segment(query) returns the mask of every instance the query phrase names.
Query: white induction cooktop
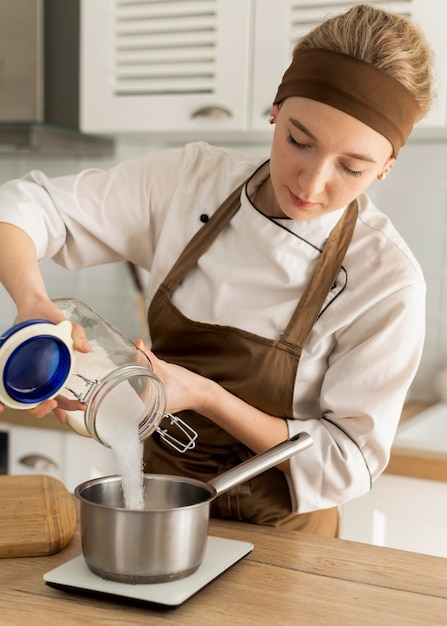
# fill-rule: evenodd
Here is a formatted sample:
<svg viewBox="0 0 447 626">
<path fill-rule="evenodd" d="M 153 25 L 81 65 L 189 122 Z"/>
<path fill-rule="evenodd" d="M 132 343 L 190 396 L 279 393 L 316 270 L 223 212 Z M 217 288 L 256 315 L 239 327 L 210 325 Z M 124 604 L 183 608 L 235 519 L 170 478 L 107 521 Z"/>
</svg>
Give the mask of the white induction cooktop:
<svg viewBox="0 0 447 626">
<path fill-rule="evenodd" d="M 255 547 L 251 543 L 211 536 L 208 538 L 205 556 L 198 570 L 194 573 L 182 579 L 161 583 L 139 584 L 135 585 L 105 580 L 89 570 L 82 555 L 44 574 L 44 581 L 49 585 L 72 591 L 80 590 L 92 592 L 168 606 L 177 606 L 185 601 L 249 553 Z"/>
</svg>

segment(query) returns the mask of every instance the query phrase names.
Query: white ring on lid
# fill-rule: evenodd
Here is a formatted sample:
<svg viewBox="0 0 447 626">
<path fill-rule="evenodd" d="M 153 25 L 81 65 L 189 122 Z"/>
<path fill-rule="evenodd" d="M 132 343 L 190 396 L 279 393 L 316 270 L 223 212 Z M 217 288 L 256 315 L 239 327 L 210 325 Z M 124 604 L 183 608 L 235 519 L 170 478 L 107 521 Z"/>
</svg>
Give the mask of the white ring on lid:
<svg viewBox="0 0 447 626">
<path fill-rule="evenodd" d="M 32 321 L 15 331 L 13 326 L 11 334 L 5 333 L 3 341 L 0 346 L 0 401 L 7 406 L 14 409 L 30 409 L 36 407 L 44 400 L 56 396 L 67 379 L 70 375 L 73 363 L 73 343 L 71 335 L 72 325 L 70 321 L 64 320 L 58 324 L 42 321 Z M 55 345 L 59 348 L 63 345 L 65 348 L 61 366 L 64 374 L 55 377 L 54 388 L 50 392 L 46 392 L 43 397 L 36 401 L 18 400 L 10 395 L 5 377 L 11 364 L 10 359 L 21 347 L 30 345 L 33 339 L 39 338 L 56 339 Z M 48 383 L 51 388 L 51 381 L 45 381 L 42 388 Z M 34 365 L 38 367 L 37 361 Z"/>
</svg>

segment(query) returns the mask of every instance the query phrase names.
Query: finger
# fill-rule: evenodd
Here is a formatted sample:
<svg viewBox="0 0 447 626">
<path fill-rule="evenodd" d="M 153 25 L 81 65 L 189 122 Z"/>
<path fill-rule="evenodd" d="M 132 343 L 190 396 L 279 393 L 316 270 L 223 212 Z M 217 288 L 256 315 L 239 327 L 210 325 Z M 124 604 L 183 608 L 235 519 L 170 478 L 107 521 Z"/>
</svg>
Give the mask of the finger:
<svg viewBox="0 0 447 626">
<path fill-rule="evenodd" d="M 147 355 L 151 361 L 154 360 L 154 362 L 157 358 L 153 352 L 145 345 L 142 339 L 139 339 L 135 341 L 135 345 Z"/>
<path fill-rule="evenodd" d="M 32 416 L 38 419 L 43 418 L 56 408 L 57 408 L 58 404 L 55 399 L 48 399 L 32 409 L 28 409 L 27 412 Z"/>
<path fill-rule="evenodd" d="M 35 418 L 40 419 L 52 412 L 55 414 L 61 423 L 65 423 L 67 419 L 66 411 L 85 411 L 86 405 L 77 400 L 71 400 L 63 396 L 58 396 L 55 398 L 49 399 L 41 403 L 36 407 L 27 410 L 28 414 Z"/>
<path fill-rule="evenodd" d="M 85 353 L 90 352 L 91 348 L 86 336 L 84 328 L 80 324 L 73 323 L 72 336 L 74 349 L 80 352 Z"/>
<path fill-rule="evenodd" d="M 86 405 L 80 401 L 75 399 L 70 399 L 62 395 L 58 395 L 55 399 L 57 402 L 57 408 L 67 411 L 85 411 Z"/>
<path fill-rule="evenodd" d="M 68 418 L 67 414 L 63 409 L 59 408 L 55 408 L 53 412 L 61 424 L 62 424 L 66 423 Z"/>
<path fill-rule="evenodd" d="M 140 351 L 144 353 L 145 357 L 148 359 L 151 366 L 152 368 L 155 360 L 155 355 L 149 350 L 141 339 L 138 339 L 135 343 L 135 345 Z"/>
</svg>

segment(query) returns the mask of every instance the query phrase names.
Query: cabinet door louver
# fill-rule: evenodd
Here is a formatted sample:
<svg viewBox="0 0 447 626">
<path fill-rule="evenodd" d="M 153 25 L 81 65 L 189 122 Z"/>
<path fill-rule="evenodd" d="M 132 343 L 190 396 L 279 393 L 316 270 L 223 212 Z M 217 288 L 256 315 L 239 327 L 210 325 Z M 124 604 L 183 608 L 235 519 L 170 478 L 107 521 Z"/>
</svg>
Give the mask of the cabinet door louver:
<svg viewBox="0 0 447 626">
<path fill-rule="evenodd" d="M 315 1 L 303 0 L 289 3 L 289 9 L 288 23 L 290 26 L 290 54 L 297 39 L 304 35 L 330 16 L 341 14 L 357 3 L 356 1 L 341 2 L 338 0 L 327 0 Z M 369 4 L 374 5 L 392 12 L 409 17 L 412 17 L 412 10 L 413 0 L 369 0 Z"/>
<path fill-rule="evenodd" d="M 122 133 L 140 133 L 145 131 L 153 133 L 194 132 L 196 138 L 209 129 L 240 132 L 247 129 L 249 80 L 251 49 L 253 0 L 81 0 L 81 127 L 85 132 Z"/>
<path fill-rule="evenodd" d="M 111 58 L 114 60 L 110 67 L 113 74 L 111 82 L 114 95 L 125 96 L 213 93 L 215 89 L 217 13 L 216 0 L 200 0 L 189 2 L 182 0 L 149 0 L 137 2 L 130 0 L 115 0 L 112 18 Z"/>
</svg>

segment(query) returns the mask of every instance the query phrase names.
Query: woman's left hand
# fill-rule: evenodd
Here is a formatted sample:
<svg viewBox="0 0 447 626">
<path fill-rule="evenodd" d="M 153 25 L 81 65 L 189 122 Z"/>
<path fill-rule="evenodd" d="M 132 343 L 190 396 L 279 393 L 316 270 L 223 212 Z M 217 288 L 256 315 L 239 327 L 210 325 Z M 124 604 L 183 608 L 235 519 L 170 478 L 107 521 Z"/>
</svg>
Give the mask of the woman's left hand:
<svg viewBox="0 0 447 626">
<path fill-rule="evenodd" d="M 288 429 L 286 420 L 265 413 L 250 405 L 240 398 L 232 394 L 217 383 L 185 368 L 162 360 L 146 347 L 142 341 L 138 340 L 135 345 L 146 354 L 152 363 L 153 371 L 166 387 L 167 395 L 167 413 L 174 413 L 186 410 L 192 410 L 206 417 L 232 435 L 256 453 L 259 453 L 288 438 Z M 289 461 L 285 461 L 278 467 L 286 472 L 290 471 Z"/>
<path fill-rule="evenodd" d="M 204 408 L 204 400 L 207 396 L 207 390 L 214 383 L 200 375 L 192 372 L 183 367 L 161 360 L 151 351 L 145 346 L 142 340 L 138 340 L 134 344 L 145 353 L 151 362 L 154 373 L 162 382 L 166 387 L 168 401 L 166 409 L 166 413 L 173 413 L 185 410 L 194 410 L 198 412 L 202 412 Z"/>
</svg>

